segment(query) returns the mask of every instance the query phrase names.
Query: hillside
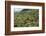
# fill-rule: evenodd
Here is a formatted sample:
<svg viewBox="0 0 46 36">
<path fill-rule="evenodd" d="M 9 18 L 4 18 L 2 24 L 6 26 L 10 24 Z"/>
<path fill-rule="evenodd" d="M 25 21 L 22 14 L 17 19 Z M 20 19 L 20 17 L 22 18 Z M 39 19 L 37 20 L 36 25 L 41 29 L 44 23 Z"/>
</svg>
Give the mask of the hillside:
<svg viewBox="0 0 46 36">
<path fill-rule="evenodd" d="M 14 27 L 32 27 L 39 26 L 39 10 L 37 9 L 23 9 L 23 10 L 19 12 L 15 12 L 14 10 Z"/>
</svg>

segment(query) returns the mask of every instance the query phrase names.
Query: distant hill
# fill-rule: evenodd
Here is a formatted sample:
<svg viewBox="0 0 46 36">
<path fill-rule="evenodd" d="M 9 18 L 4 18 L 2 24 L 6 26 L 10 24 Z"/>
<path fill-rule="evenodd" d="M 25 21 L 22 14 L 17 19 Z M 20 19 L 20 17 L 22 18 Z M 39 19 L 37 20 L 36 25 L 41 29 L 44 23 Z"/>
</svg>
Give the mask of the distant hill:
<svg viewBox="0 0 46 36">
<path fill-rule="evenodd" d="M 20 12 L 31 12 L 33 10 L 31 9 L 24 9 Z"/>
</svg>

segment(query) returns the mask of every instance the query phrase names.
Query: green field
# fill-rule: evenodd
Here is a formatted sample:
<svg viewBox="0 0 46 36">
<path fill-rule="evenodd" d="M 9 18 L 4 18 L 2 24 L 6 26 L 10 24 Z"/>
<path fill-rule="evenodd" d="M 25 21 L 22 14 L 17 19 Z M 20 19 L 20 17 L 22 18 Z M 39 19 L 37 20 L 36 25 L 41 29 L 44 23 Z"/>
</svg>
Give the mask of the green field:
<svg viewBox="0 0 46 36">
<path fill-rule="evenodd" d="M 14 27 L 38 27 L 39 25 L 39 9 L 21 9 L 23 10 L 16 12 L 18 11 L 14 11 Z"/>
</svg>

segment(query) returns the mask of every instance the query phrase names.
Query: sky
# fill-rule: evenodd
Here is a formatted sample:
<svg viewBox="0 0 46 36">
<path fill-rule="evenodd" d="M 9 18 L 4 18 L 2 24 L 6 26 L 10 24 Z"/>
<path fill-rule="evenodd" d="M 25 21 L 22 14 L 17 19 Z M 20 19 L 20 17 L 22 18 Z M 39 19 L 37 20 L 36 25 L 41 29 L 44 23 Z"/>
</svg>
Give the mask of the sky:
<svg viewBox="0 0 46 36">
<path fill-rule="evenodd" d="M 24 9 L 21 8 L 14 8 L 15 13 L 16 12 L 19 12 Z"/>
</svg>

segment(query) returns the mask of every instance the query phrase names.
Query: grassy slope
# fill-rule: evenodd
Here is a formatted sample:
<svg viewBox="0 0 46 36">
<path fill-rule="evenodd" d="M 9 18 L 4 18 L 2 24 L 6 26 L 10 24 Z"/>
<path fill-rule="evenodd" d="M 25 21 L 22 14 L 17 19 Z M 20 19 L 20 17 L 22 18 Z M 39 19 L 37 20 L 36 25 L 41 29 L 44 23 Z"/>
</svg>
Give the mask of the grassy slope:
<svg viewBox="0 0 46 36">
<path fill-rule="evenodd" d="M 38 26 L 39 22 L 38 24 L 39 20 L 38 15 L 38 10 L 33 10 L 32 8 L 32 11 L 26 12 L 25 11 L 17 12 L 14 14 L 14 26 L 17 27 L 31 27 Z"/>
</svg>

